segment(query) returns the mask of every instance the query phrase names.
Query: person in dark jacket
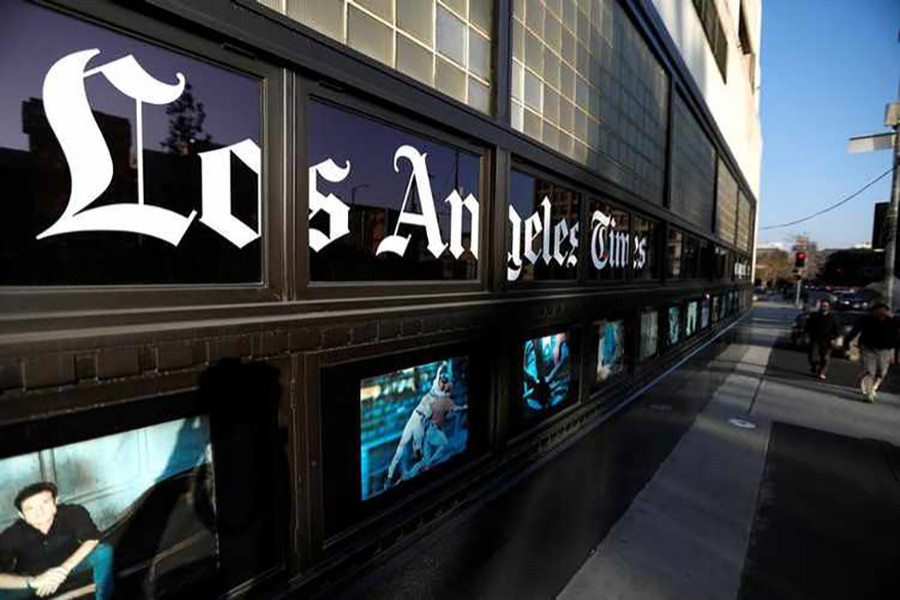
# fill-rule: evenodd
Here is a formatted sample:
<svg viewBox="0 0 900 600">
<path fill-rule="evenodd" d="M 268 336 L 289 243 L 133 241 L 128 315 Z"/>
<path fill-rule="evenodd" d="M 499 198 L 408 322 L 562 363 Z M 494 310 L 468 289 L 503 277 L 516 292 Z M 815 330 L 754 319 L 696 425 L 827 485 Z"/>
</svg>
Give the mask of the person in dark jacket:
<svg viewBox="0 0 900 600">
<path fill-rule="evenodd" d="M 809 360 L 812 374 L 823 380 L 825 379 L 830 360 L 833 342 L 839 335 L 837 323 L 828 300 L 824 300 L 820 302 L 818 311 L 811 314 L 806 321 L 805 330 L 809 338 Z"/>
<path fill-rule="evenodd" d="M 859 334 L 860 359 L 863 366 L 863 371 L 859 383 L 861 391 L 869 402 L 874 402 L 879 387 L 887 374 L 890 365 L 893 361 L 896 349 L 900 340 L 900 324 L 891 314 L 889 307 L 883 303 L 877 303 L 872 308 L 870 314 L 864 316 L 859 319 L 853 329 L 844 341 L 845 347 L 849 347 L 852 340 Z"/>
</svg>

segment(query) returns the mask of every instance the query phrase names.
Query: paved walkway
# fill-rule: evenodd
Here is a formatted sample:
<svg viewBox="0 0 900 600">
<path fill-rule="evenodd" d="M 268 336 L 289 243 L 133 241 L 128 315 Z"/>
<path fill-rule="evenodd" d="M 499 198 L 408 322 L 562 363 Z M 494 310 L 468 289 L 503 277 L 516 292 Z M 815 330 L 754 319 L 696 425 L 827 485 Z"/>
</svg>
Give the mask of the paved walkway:
<svg viewBox="0 0 900 600">
<path fill-rule="evenodd" d="M 900 487 L 899 480 L 900 400 L 888 382 L 876 405 L 864 404 L 854 386 L 857 365 L 843 360 L 834 362 L 828 383 L 810 378 L 804 354 L 784 346 L 795 311 L 786 305 L 760 305 L 742 326 L 748 346 L 740 362 L 634 502 L 559 595 L 561 599 L 701 600 L 803 598 L 900 598 L 897 568 L 900 545 L 890 539 L 900 530 Z M 752 429 L 739 428 L 728 421 L 737 418 L 756 426 Z M 813 571 L 813 578 L 798 574 Z M 827 573 L 816 573 L 827 564 Z"/>
</svg>

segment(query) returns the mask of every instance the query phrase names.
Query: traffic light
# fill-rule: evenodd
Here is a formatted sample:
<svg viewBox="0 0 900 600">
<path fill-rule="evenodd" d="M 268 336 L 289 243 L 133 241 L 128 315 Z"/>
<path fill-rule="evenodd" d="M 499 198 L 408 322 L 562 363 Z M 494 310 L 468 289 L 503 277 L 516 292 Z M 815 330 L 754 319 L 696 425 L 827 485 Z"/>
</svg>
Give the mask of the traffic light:
<svg viewBox="0 0 900 600">
<path fill-rule="evenodd" d="M 807 256 L 806 252 L 802 251 L 795 252 L 795 268 L 805 268 Z"/>
</svg>

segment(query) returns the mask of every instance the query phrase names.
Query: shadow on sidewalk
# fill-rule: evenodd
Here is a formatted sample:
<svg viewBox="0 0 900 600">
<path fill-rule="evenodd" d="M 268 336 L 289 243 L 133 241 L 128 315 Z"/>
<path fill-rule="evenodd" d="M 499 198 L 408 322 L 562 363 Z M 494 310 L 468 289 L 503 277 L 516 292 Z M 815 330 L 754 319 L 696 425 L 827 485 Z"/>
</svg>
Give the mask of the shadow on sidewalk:
<svg viewBox="0 0 900 600">
<path fill-rule="evenodd" d="M 775 422 L 772 432 L 750 545 L 745 562 L 739 600 L 804 599 L 829 600 L 900 598 L 900 485 L 898 477 L 900 449 L 884 442 L 849 437 Z"/>
</svg>

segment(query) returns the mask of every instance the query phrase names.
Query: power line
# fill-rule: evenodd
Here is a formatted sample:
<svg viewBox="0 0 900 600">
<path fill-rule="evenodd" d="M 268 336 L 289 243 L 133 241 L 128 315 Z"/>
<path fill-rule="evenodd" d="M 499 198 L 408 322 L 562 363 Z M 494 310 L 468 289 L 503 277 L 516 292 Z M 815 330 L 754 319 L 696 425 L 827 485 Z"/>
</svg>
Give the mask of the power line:
<svg viewBox="0 0 900 600">
<path fill-rule="evenodd" d="M 804 222 L 831 211 L 837 208 L 853 199 L 882 179 L 893 172 L 893 167 L 892 167 L 876 178 L 872 180 L 863 187 L 840 201 L 826 208 L 816 212 L 806 217 L 786 223 L 761 227 L 760 230 L 768 230 L 787 227 L 795 225 Z"/>
</svg>

